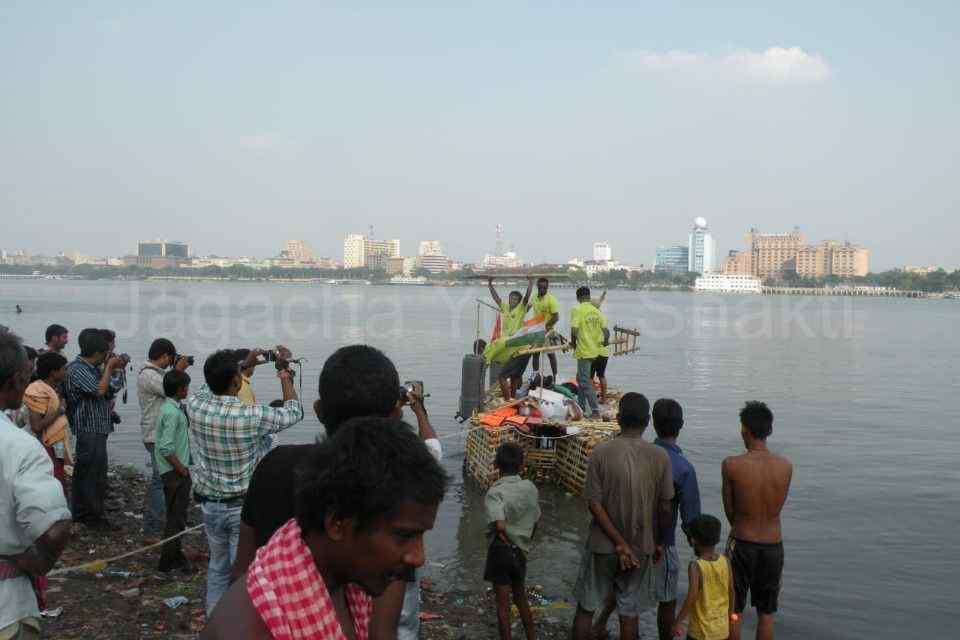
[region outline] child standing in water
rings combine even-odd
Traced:
[[[715,547],[719,543],[721,524],[717,518],[709,515],[701,515],[693,521],[690,527],[690,535],[697,559],[690,563],[688,571],[689,585],[686,598],[673,627],[673,637],[683,636],[682,621],[689,617],[687,638],[695,640],[725,640],[729,637],[731,620],[733,615],[734,592],[731,566],[727,558],[716,551]]]
[[[518,609],[528,640],[535,640],[535,630],[525,585],[526,571],[526,559],[531,547],[532,538],[541,514],[538,502],[538,490],[533,483],[520,477],[524,456],[522,447],[515,443],[505,443],[497,449],[495,463],[501,477],[489,489],[485,498],[486,519],[489,526],[490,541],[484,578],[493,584],[496,597],[499,636],[501,640],[512,640],[510,615],[511,596]]]

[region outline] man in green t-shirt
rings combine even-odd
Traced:
[[[576,292],[578,305],[571,310],[571,343],[574,348],[574,355],[577,361],[577,380],[579,404],[584,411],[591,410],[591,418],[600,418],[598,398],[592,384],[591,373],[594,360],[602,355],[604,348],[609,341],[609,333],[605,316],[591,301],[591,293],[589,287],[579,287]]]
[[[528,275],[528,285],[524,296],[518,291],[510,292],[507,303],[503,302],[493,285],[493,277],[488,277],[488,286],[493,300],[501,312],[501,332],[503,337],[512,337],[523,325],[528,308],[533,285],[533,277]],[[502,368],[499,377],[499,381],[503,398],[508,401],[513,399],[515,392],[522,384],[522,377],[530,358],[529,353],[528,355],[510,358]]]
[[[535,315],[543,315],[546,319],[546,329],[548,333],[553,329],[559,320],[559,305],[555,296],[548,292],[549,282],[546,277],[540,277],[537,281],[537,296],[532,299],[531,304]],[[548,356],[553,377],[556,378],[558,370],[556,354],[551,351]],[[533,372],[538,373],[540,369],[540,353],[533,354]]]

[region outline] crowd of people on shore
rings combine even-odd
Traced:
[[[157,338],[137,376],[142,441],[150,461],[150,480],[144,507],[144,544],[163,542],[159,572],[194,572],[179,543],[191,502],[199,504],[209,551],[206,586],[207,625],[200,638],[414,639],[419,636],[420,568],[425,564],[424,533],[432,528],[450,479],[441,465],[443,452],[425,406],[421,387],[401,385],[396,367],[384,353],[367,345],[342,346],[323,363],[313,410],[326,430],[313,445],[276,445],[273,437],[304,419],[288,348],[215,351],[204,360],[202,386],[188,373],[194,358],[180,355],[170,339]],[[759,615],[758,638],[772,638],[783,560],[779,517],[793,473],[788,461],[765,448],[774,417],[763,403],[748,403],[739,415],[746,453],[723,461],[723,502],[731,530],[726,555],[719,554],[720,522],[701,513],[695,470],[676,444],[684,416],[678,402],[664,398],[651,405],[642,394],[626,393],[619,403],[620,435],[597,446],[590,458],[585,493],[592,520],[574,594],[578,604],[572,632],[576,640],[602,636],[606,618],[618,611],[621,639],[636,638],[637,617],[654,590],[661,639],[682,634],[681,621],[689,620],[687,635],[702,640],[739,637],[739,618],[749,592]],[[106,517],[107,440],[118,421],[113,404],[124,388],[130,357],[117,354],[113,332],[86,328],[78,334],[79,355],[69,364],[62,353],[70,338],[67,329],[52,324],[45,348],[33,359],[16,334],[0,331],[0,640],[39,638],[44,577],[69,543],[72,525],[108,532],[115,528]],[[490,545],[484,578],[494,585],[501,638],[511,638],[510,602],[516,603],[528,640],[536,636],[525,589],[526,563],[540,515],[537,487],[522,478],[523,449],[507,444],[495,456],[500,475],[484,500]],[[690,587],[680,612],[676,612],[679,563],[674,530],[678,521],[698,557],[687,569]],[[280,398],[267,404],[257,402],[249,382],[256,368],[270,363],[276,371]],[[652,417],[657,438],[653,444],[641,438]],[[404,410],[414,413],[416,428],[403,421]]]

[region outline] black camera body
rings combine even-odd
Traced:
[[[174,357],[174,363],[178,362],[182,359],[186,359],[188,366],[194,366],[195,362],[195,357],[191,355],[176,354]]]
[[[416,394],[420,396],[421,400],[430,396],[424,393],[424,385],[423,381],[415,380],[410,380],[404,382],[399,391],[401,400],[405,403],[410,403],[410,394]]]
[[[113,358],[119,358],[123,361],[122,364],[122,369],[126,370],[126,367],[131,363],[131,358],[129,354],[123,353],[119,354],[113,353],[109,353],[105,359],[104,362],[108,361]]]

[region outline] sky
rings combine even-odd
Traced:
[[[869,247],[874,271],[909,264],[959,266],[960,186],[958,103],[960,96],[960,2],[863,2],[719,2],[530,3],[497,1],[416,5],[306,2],[164,2],[138,8],[127,2],[55,2],[4,0],[0,13],[0,247],[50,254],[68,250],[97,256],[133,253],[138,240],[160,238],[190,241],[196,254],[272,256],[286,239],[302,239],[319,255],[341,258],[344,235],[374,228],[376,238],[400,238],[403,254],[415,255],[419,239],[439,239],[450,257],[473,262],[494,249],[496,224],[524,261],[561,261],[590,254],[594,241],[609,241],[615,258],[627,264],[651,264],[657,245],[684,244],[695,217],[706,218],[723,254],[742,247],[748,229],[784,233],[797,225],[810,241],[846,240]]]

